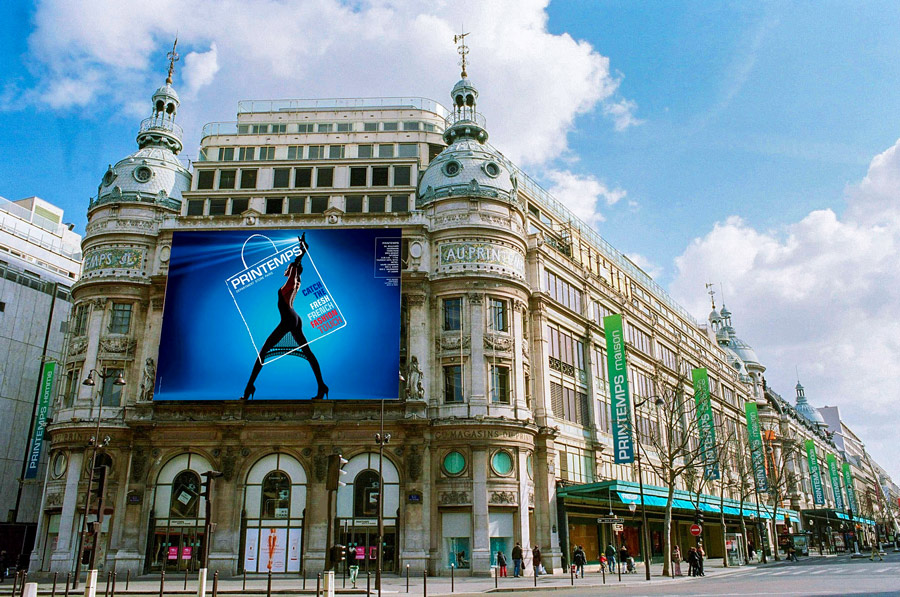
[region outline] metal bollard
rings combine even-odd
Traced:
[[[186,590],[187,590],[188,578],[188,569],[186,566],[184,573],[184,585],[183,589]]]
[[[242,587],[242,591],[245,591],[246,589],[246,574],[247,576],[246,569],[243,572],[243,578]]]
[[[606,580],[605,575],[606,570],[605,566],[601,566],[601,571],[603,583],[604,585],[606,584]]]
[[[367,573],[367,580],[366,591],[366,595],[370,595],[370,588],[371,574],[368,570]]]
[[[104,591],[104,597],[109,597],[110,588],[111,584],[112,576],[112,571],[108,571],[107,575],[106,584]]]
[[[423,597],[427,597],[427,570],[423,570]]]
[[[28,575],[27,570],[23,570],[22,575],[22,580],[20,584],[19,593],[20,597],[24,595],[25,587],[27,580]]]
[[[14,583],[12,587],[11,597],[15,597],[16,595],[18,585],[21,573],[19,570],[16,570],[14,577]]]
[[[64,597],[69,597],[70,586],[71,578],[71,573],[67,571],[66,582]]]
[[[498,588],[498,584],[499,574],[500,569],[498,565],[497,567],[494,568],[495,589]]]
[[[304,568],[303,575],[302,586],[302,590],[305,591],[306,589],[306,579],[305,570]]]
[[[406,564],[406,593],[409,593],[409,573],[410,569],[409,564]]]
[[[267,597],[271,597],[271,590],[272,576],[271,569],[269,569],[267,575],[267,586],[266,593]]]
[[[51,597],[55,597],[56,593],[57,582],[58,572],[54,572],[53,579],[52,589],[51,593]]]
[[[573,565],[570,565],[570,582],[571,586],[574,586],[574,575],[575,569]]]
[[[322,573],[317,573],[317,574],[316,597],[319,597],[321,588]]]
[[[117,572],[114,569],[112,576],[112,586],[111,593],[112,597],[115,597],[116,591]]]
[[[534,585],[536,588],[537,584],[537,580],[538,576],[537,567],[534,567]]]
[[[164,593],[165,573],[165,569],[161,570],[160,580],[159,597],[163,597]]]
[[[130,580],[130,575],[131,573],[130,569],[129,569],[126,574],[126,586],[125,590],[127,591],[129,590]]]
[[[451,562],[451,593],[455,592],[455,564]]]
[[[212,592],[212,597],[217,597],[218,589],[218,578],[219,574],[217,569],[214,573],[213,579]]]

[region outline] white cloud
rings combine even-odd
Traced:
[[[873,159],[865,179],[846,190],[847,208],[842,218],[830,210],[815,210],[801,220],[778,230],[758,231],[734,215],[701,238],[696,238],[676,261],[677,277],[670,288],[695,313],[708,312],[702,283],[721,281],[740,336],[754,346],[768,368],[766,376],[773,388],[787,398],[793,398],[796,365],[813,405],[839,405],[843,416],[873,451],[880,463],[891,468],[895,478],[900,477],[892,443],[900,424],[900,412],[897,408],[900,368],[900,320],[897,316],[900,292],[900,142]]]
[[[631,126],[642,124],[644,121],[635,117],[634,113],[637,109],[637,104],[632,100],[622,99],[616,102],[605,102],[603,106],[603,113],[613,119],[615,130],[622,131]]]
[[[449,104],[449,91],[458,76],[458,59],[452,39],[462,22],[470,32],[470,78],[480,91],[479,109],[487,116],[492,142],[521,165],[544,163],[567,153],[567,135],[578,115],[597,109],[609,99],[606,111],[618,129],[634,122],[634,103],[613,97],[620,80],[610,75],[609,60],[586,42],[547,31],[546,0],[512,0],[421,3],[413,0],[342,2],[338,0],[283,1],[257,0],[162,0],[152,3],[117,0],[42,0],[36,9],[29,56],[39,74],[38,95],[55,108],[83,105],[84,97],[121,107],[148,96],[165,76],[165,54],[177,30],[186,57],[175,83],[187,91],[179,115],[186,129],[189,148],[205,121],[233,118],[238,99],[386,96],[423,96]],[[97,73],[103,76],[85,80],[82,73]]]
[[[626,196],[626,191],[620,188],[611,189],[605,184],[593,176],[576,174],[569,171],[549,170],[544,173],[544,177],[550,181],[551,185],[547,190],[570,209],[577,216],[590,225],[595,226],[606,219],[600,210],[601,206],[611,206],[615,204]]]
[[[626,256],[629,260],[640,268],[652,278],[657,278],[662,275],[663,271],[661,267],[643,255],[636,253],[627,253]]]

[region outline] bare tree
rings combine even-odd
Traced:
[[[639,442],[640,447],[646,455],[644,460],[668,489],[664,521],[664,547],[663,576],[671,575],[672,527],[672,513],[675,488],[679,479],[698,462],[701,456],[696,441],[698,426],[693,400],[685,396],[684,389],[688,382],[684,375],[679,375],[674,381],[663,379],[657,375],[654,380],[658,398],[656,412],[657,420],[649,435],[649,446],[651,453]]]
[[[798,445],[797,441],[784,436],[777,427],[768,427],[763,429],[767,475],[768,493],[772,506],[772,519],[777,521],[777,508],[784,505],[787,498],[796,493],[799,479],[796,469],[796,456],[798,452]],[[776,561],[780,560],[776,544],[773,549],[774,556]]]
[[[745,447],[750,445],[746,427],[739,424],[737,428],[737,433],[733,443],[733,450],[729,452],[728,465],[731,474],[730,485],[738,497],[742,535],[744,539],[745,553],[745,563],[749,563],[749,544],[750,538],[748,533],[745,519],[743,515],[744,504],[753,494],[756,490],[750,453]]]

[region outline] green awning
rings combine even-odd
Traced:
[[[632,504],[641,505],[641,495],[629,492],[620,492],[616,492],[620,500],[625,504]],[[644,506],[665,507],[667,502],[666,498],[644,494],[643,498]]]

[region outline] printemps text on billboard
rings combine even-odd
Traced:
[[[271,230],[181,231],[174,232],[166,290],[154,400],[217,400],[396,399],[398,395],[400,312],[400,229],[275,229]]]

